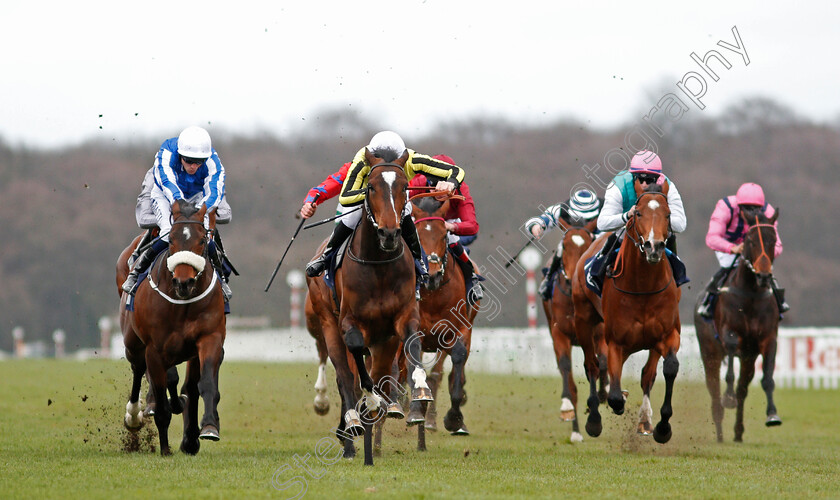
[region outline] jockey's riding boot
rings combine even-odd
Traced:
[[[602,283],[605,277],[613,247],[615,246],[617,240],[617,236],[615,232],[612,232],[607,238],[604,245],[601,249],[598,255],[598,260],[600,260],[601,264],[599,269],[595,270],[595,273]]]
[[[550,286],[554,275],[559,269],[562,262],[562,258],[556,254],[555,254],[548,270],[539,285],[538,292],[542,299],[547,301],[551,299]]]
[[[328,257],[339,248],[344,241],[353,234],[353,229],[339,222],[336,226],[327,245],[321,255],[316,258],[307,264],[306,271],[307,276],[312,277],[318,276],[325,270]]]
[[[209,255],[211,264],[215,271],[221,276],[220,282],[225,301],[229,302],[232,297],[232,291],[228,283],[229,277],[226,275],[222,260],[220,251],[215,242],[211,241],[211,242],[208,254]]]
[[[731,267],[720,267],[713,276],[706,288],[704,294],[702,301],[697,311],[701,316],[707,319],[712,319],[714,311],[713,305],[721,287],[730,273]]]
[[[157,240],[138,257],[134,265],[122,286],[122,290],[130,295],[134,295],[137,282],[139,275],[147,270],[159,253],[168,247],[168,242],[161,240]]]
[[[790,306],[785,302],[784,295],[785,289],[779,287],[775,277],[773,277],[771,283],[771,287],[773,291],[774,296],[777,302],[780,315],[790,310]]]
[[[402,235],[413,257],[417,263],[419,269],[419,273],[417,277],[418,282],[425,284],[429,278],[428,272],[422,257],[422,249],[414,222],[410,217],[405,217],[402,222],[400,227]]]
[[[131,255],[128,260],[128,265],[130,269],[133,264],[139,256],[140,254],[139,250],[149,243],[152,239],[152,235],[153,229],[148,229],[144,234],[135,249]]]

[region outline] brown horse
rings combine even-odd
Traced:
[[[586,227],[561,227],[565,231],[562,242],[562,263],[560,269],[553,278],[553,293],[550,300],[543,300],[543,308],[549,325],[556,360],[562,379],[562,396],[560,414],[562,420],[572,422],[572,433],[570,438],[573,443],[583,441],[577,418],[577,389],[572,376],[571,349],[573,345],[580,346],[574,327],[574,310],[572,298],[572,287],[571,278],[581,257],[593,242],[593,233],[596,228],[596,220],[592,220]],[[606,352],[606,345],[601,335],[598,343],[597,356],[600,369],[600,378],[599,401],[606,402]]]
[[[637,432],[646,435],[651,433],[650,391],[656,376],[658,360],[664,358],[663,369],[666,385],[664,401],[660,411],[661,419],[652,432],[657,443],[666,443],[671,437],[670,418],[672,414],[671,400],[679,363],[676,356],[680,343],[680,323],[678,305],[681,293],[676,285],[671,267],[665,255],[665,243],[670,231],[670,210],[667,203],[668,183],[649,186],[644,193],[636,180],[637,201],[634,216],[629,219],[625,227],[626,232],[611,276],[605,279],[601,299],[585,285],[585,265],[576,267],[573,289],[575,329],[584,351],[586,371],[590,384],[590,395],[587,402],[590,413],[585,427],[589,436],[597,437],[603,431],[598,407],[599,400],[595,390],[599,371],[595,350],[601,330],[608,348],[607,365],[610,381],[607,402],[616,414],[624,413],[625,399],[620,384],[623,364],[631,354],[643,350],[649,350],[648,360],[640,375],[643,398]],[[584,260],[595,254],[604,245],[605,237],[601,237],[583,255]]]
[[[695,311],[694,320],[706,376],[706,384],[712,400],[712,412],[718,442],[723,442],[722,421],[725,407],[732,408],[736,407],[735,442],[742,442],[744,429],[743,416],[748,387],[754,376],[757,356],[761,354],[763,361],[763,376],[761,384],[767,399],[765,426],[782,425],[773,400],[775,362],[779,317],[778,306],[771,289],[776,233],[775,225],[778,215],[778,209],[770,219],[760,213],[750,220],[742,213],[741,216],[749,227],[745,237],[743,251],[736,268],[720,291],[713,321],[704,318]],[[720,368],[724,355],[728,358],[726,379],[727,387],[723,403],[720,394]],[[738,379],[737,393],[733,391],[735,355],[740,358],[740,375]]]
[[[218,394],[218,371],[223,358],[223,344],[226,332],[223,295],[215,273],[207,257],[207,249],[210,232],[204,228],[205,204],[198,208],[183,200],[179,200],[171,206],[173,221],[168,251],[155,261],[149,270],[149,278],[140,284],[133,299],[133,312],[125,309],[129,294],[121,294],[120,321],[126,348],[126,357],[131,364],[133,380],[124,423],[129,430],[136,431],[142,426],[139,397],[141,381],[147,370],[156,405],[154,416],[159,435],[162,455],[171,455],[167,430],[173,413],[184,412],[184,433],[180,448],[184,453],[195,454],[199,451],[200,439],[219,440]],[[186,377],[180,398],[176,397],[173,389],[178,380],[174,366],[187,361]],[[128,272],[127,260],[139,237],[122,253],[118,262],[118,284]],[[197,418],[199,396],[204,399],[205,412],[199,429]],[[168,385],[173,398],[165,399]]]
[[[402,212],[407,201],[407,180],[404,169],[408,156],[379,158],[366,149],[366,159],[371,166],[362,217],[348,245],[346,258],[336,273],[336,291],[339,303],[338,330],[324,329],[324,336],[330,358],[336,371],[342,408],[337,436],[345,443],[345,456],[352,456],[352,437],[364,434],[365,465],[373,465],[372,424],[384,415],[388,404],[382,396],[391,392],[382,384],[397,384],[391,376],[394,360],[401,341],[406,347],[412,400],[431,400],[431,395],[421,363],[420,342],[416,341],[420,320],[415,296],[415,273],[413,259],[401,235]],[[359,402],[353,369],[348,360],[348,352],[355,363],[363,396]],[[364,356],[370,354],[370,370],[365,366]]]

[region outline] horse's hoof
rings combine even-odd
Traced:
[[[393,402],[388,405],[387,410],[387,418],[400,419],[404,419],[405,415],[401,405],[397,402]]]
[[[444,426],[447,431],[454,435],[457,432],[464,427],[463,416],[459,413],[453,413],[451,409],[444,417]]]
[[[570,399],[566,398],[563,398],[561,404],[560,413],[560,417],[562,421],[573,421],[575,418],[575,409]]]
[[[329,403],[323,404],[320,405],[316,402],[313,406],[315,413],[320,416],[323,416],[328,414],[330,407]]]
[[[145,422],[142,418],[136,417],[138,418],[133,418],[127,413],[123,422],[126,429],[131,432],[136,432],[143,428]]]
[[[193,441],[187,440],[183,440],[180,446],[180,452],[191,455],[196,455],[200,448],[200,441],[197,439]]]
[[[151,418],[155,415],[155,411],[153,407],[148,407],[143,411],[142,415],[143,413],[144,418]]]
[[[428,401],[434,401],[430,388],[421,388],[417,387],[412,392],[412,402],[421,401],[421,402]]]
[[[470,434],[468,430],[464,424],[462,423],[461,427],[458,429],[449,433],[452,435],[455,436],[467,436]]]
[[[723,407],[729,409],[733,409],[737,407],[737,400],[734,394],[725,394],[722,398],[722,403]]]
[[[640,422],[637,429],[637,433],[641,435],[647,436],[651,435],[653,430],[651,425],[650,422]]]
[[[654,429],[653,434],[654,440],[658,443],[662,444],[667,443],[671,439],[672,435],[671,427],[669,423],[665,422],[659,422]]]
[[[624,398],[618,399],[612,399],[608,398],[608,403],[611,408],[616,415],[622,415],[625,410],[625,402]]]
[[[783,423],[782,422],[779,416],[775,414],[771,415],[769,415],[766,420],[765,425],[768,427],[779,426]]]
[[[583,436],[578,432],[573,432],[570,437],[570,442],[573,443],[578,443],[583,442]]]
[[[408,416],[406,418],[406,423],[408,426],[412,426],[425,423],[425,417],[423,412],[417,409],[410,409]]]
[[[206,425],[201,431],[199,435],[199,439],[214,441],[220,441],[220,436],[217,428],[211,425]]]
[[[161,448],[161,456],[171,456],[172,454],[172,452],[170,448],[168,447],[164,448]]]
[[[629,395],[629,391],[627,390],[622,390],[621,392],[624,400],[626,401]]]
[[[429,421],[428,416],[424,424],[425,429],[432,432],[437,432],[437,428],[436,421],[434,420],[430,420]]]
[[[362,425],[360,420],[352,420],[346,423],[344,433],[354,438],[364,435],[364,428]]]
[[[597,437],[601,435],[602,429],[602,425],[599,417],[596,422],[590,418],[585,425],[585,429],[588,435],[592,437]]]

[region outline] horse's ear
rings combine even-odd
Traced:
[[[595,217],[585,224],[584,228],[590,233],[594,233],[597,229],[597,217]]]
[[[366,147],[365,150],[365,159],[368,165],[373,166],[374,164],[374,159],[376,158],[370,150],[370,149]]]
[[[399,158],[395,160],[395,164],[396,163],[404,167],[406,162],[407,162],[409,157],[409,153],[407,148]]]
[[[638,179],[634,179],[634,189],[638,198],[643,193],[643,189]]]
[[[176,219],[180,216],[182,209],[184,201],[183,199],[177,199],[171,206],[172,221]]]
[[[207,207],[206,203],[202,203],[201,207],[198,212],[198,219],[203,221],[205,217],[207,211]]]
[[[670,188],[670,184],[667,180],[663,180],[662,187],[662,193],[667,196],[668,192]]]
[[[777,207],[775,207],[775,210],[773,216],[769,218],[769,223],[774,224],[775,224],[779,216],[779,211],[781,210]]]

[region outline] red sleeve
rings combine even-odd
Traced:
[[[336,172],[330,175],[320,184],[310,189],[305,198],[303,204],[312,202],[317,194],[321,194],[315,205],[320,205],[325,201],[339,194],[352,162],[347,162]]]
[[[411,187],[422,187],[427,186],[427,178],[422,174],[418,174],[413,177],[409,182],[409,191],[408,195],[410,199],[410,197],[420,193],[427,192],[420,190],[412,190]]]
[[[454,234],[461,236],[471,236],[477,234],[479,230],[479,225],[477,221],[474,202],[470,194],[468,186],[463,182],[459,188],[460,194],[464,196],[465,200],[452,200],[450,203],[450,208],[446,215],[446,219],[460,218],[461,222],[455,223],[456,227]]]

